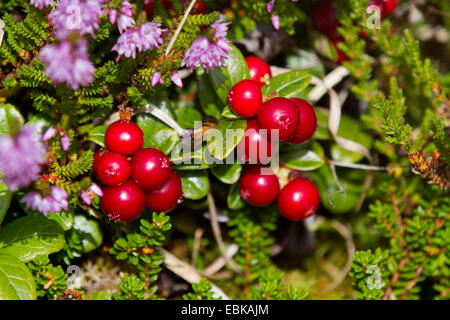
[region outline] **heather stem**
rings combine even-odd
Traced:
[[[175,33],[171,39],[166,49],[165,54],[167,56],[172,48],[183,27],[183,26],[195,4],[198,1],[196,0],[192,0],[190,4],[185,12],[183,17],[175,32]]]

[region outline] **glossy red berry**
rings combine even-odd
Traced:
[[[172,172],[168,180],[160,189],[149,192],[147,196],[146,202],[147,208],[156,212],[166,212],[170,211],[175,208],[180,200],[183,193],[182,190],[182,184],[180,179],[178,175],[174,172]]]
[[[308,101],[298,98],[291,98],[290,100],[297,106],[300,116],[300,122],[299,129],[293,138],[287,141],[288,143],[295,144],[299,144],[308,140],[312,137],[317,127],[317,118],[314,109]]]
[[[272,153],[276,147],[271,144],[270,138],[267,133],[262,131],[257,124],[257,122],[255,119],[247,120],[247,126],[243,137],[237,146],[237,153],[241,160],[244,162],[252,164],[267,164],[270,160]]]
[[[240,193],[244,200],[255,206],[267,206],[276,200],[280,189],[278,179],[271,169],[268,167],[264,167],[256,165],[255,166],[251,166],[245,169],[241,176],[239,183],[240,189]]]
[[[120,186],[114,187],[108,187],[103,189],[103,195],[100,199],[100,205],[105,213],[111,220],[118,221],[131,221],[138,217],[145,207],[146,195],[144,191],[131,181],[130,180]]]
[[[138,151],[133,157],[131,161],[131,175],[134,182],[140,187],[146,190],[154,190],[163,186],[169,178],[170,174],[172,171],[170,162],[167,156],[160,150],[152,148],[145,148]]]
[[[398,4],[399,0],[384,0],[386,9],[386,15],[388,15],[392,13],[396,8]]]
[[[100,181],[104,184],[108,186],[117,186],[122,184],[126,182],[129,178],[131,173],[130,164],[126,157],[118,153],[114,152],[106,152],[94,161],[95,172]]]
[[[229,90],[227,98],[231,108],[235,113],[242,117],[254,117],[257,113],[261,107],[263,99],[260,86],[255,82],[251,80],[242,80],[237,83]]]
[[[278,196],[278,207],[283,216],[294,221],[302,220],[311,216],[317,211],[320,201],[319,193],[317,188],[314,183],[307,179],[303,178],[296,178],[283,187]]]
[[[262,105],[257,115],[257,120],[259,128],[267,129],[270,135],[273,132],[270,130],[278,130],[279,138],[282,142],[291,139],[296,133],[299,126],[300,118],[298,110],[295,104],[287,98],[278,97],[267,101]]]
[[[252,56],[245,58],[249,71],[251,81],[252,80],[259,84],[261,88],[265,83],[261,80],[265,79],[269,80],[272,76],[271,70],[269,64],[264,60],[258,57],[254,56]]]
[[[339,33],[338,35],[337,29],[340,25],[339,21],[337,17],[339,11],[333,6],[334,0],[324,0],[314,8],[313,17],[314,23],[317,30],[324,34],[331,39],[335,39],[339,38]]]
[[[144,139],[143,131],[141,129],[138,125],[134,123],[129,121],[119,120],[110,125],[106,131],[105,136],[105,144],[108,150],[120,153],[124,155],[130,155],[135,153],[142,147]]]
[[[100,157],[105,153],[105,149],[103,148],[102,148],[98,150],[98,151],[94,153],[93,160],[92,170],[95,175],[99,175],[97,173],[98,162]]]

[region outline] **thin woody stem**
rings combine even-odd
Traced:
[[[184,24],[186,21],[197,0],[192,0],[190,4],[185,12],[183,17],[175,32],[175,33],[171,39],[166,49],[165,54],[167,56],[172,48],[182,29]]]

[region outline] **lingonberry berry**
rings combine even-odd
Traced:
[[[257,114],[257,120],[259,128],[267,129],[269,134],[271,134],[273,130],[278,130],[279,138],[282,142],[291,139],[296,133],[299,126],[300,118],[298,110],[295,104],[287,98],[277,97],[264,102]]]
[[[313,182],[305,178],[295,178],[282,188],[278,197],[278,207],[283,216],[294,221],[302,220],[311,216],[316,212],[320,201],[318,189]]]
[[[272,76],[270,67],[268,63],[264,60],[258,57],[254,56],[250,56],[246,58],[245,58],[249,71],[251,81],[252,80],[259,84],[261,88],[265,83],[264,82],[264,81],[269,80]]]
[[[140,187],[146,190],[154,190],[163,186],[169,178],[171,171],[171,165],[167,156],[160,150],[152,148],[145,148],[138,151],[133,157],[131,161],[131,175],[134,182]]]
[[[104,184],[108,186],[117,186],[126,182],[129,178],[131,173],[130,164],[126,157],[121,154],[114,152],[105,152],[104,154],[100,155],[98,159],[94,160],[94,164],[95,172],[100,181]]]
[[[262,95],[260,86],[255,82],[251,80],[242,80],[237,83],[229,90],[227,98],[231,108],[234,112],[240,116],[245,117],[253,117],[256,115],[262,104]]]
[[[298,98],[291,98],[290,100],[297,106],[300,116],[300,122],[299,129],[293,138],[287,141],[288,143],[293,144],[299,144],[310,139],[313,135],[317,127],[317,119],[316,114],[313,108],[309,102],[305,100]]]
[[[118,221],[131,221],[138,217],[145,207],[146,195],[144,191],[131,181],[130,180],[120,186],[114,187],[108,187],[103,189],[103,195],[100,199],[100,205],[105,213],[111,220]]]
[[[92,170],[95,175],[99,175],[97,173],[98,162],[100,157],[106,152],[105,148],[102,148],[100,149],[94,153],[93,160]]]
[[[272,154],[276,146],[272,146],[267,130],[261,130],[258,125],[256,119],[250,119],[252,120],[247,120],[247,124],[245,132],[243,137],[237,146],[237,153],[240,158],[243,162],[254,164],[258,164],[262,163],[265,164],[269,162]]]
[[[143,146],[144,137],[143,132],[138,125],[130,121],[123,120],[119,120],[110,125],[106,131],[105,136],[105,144],[108,150],[120,153],[124,155],[129,155],[133,154],[139,150]]]
[[[266,206],[275,201],[278,195],[280,187],[277,177],[269,167],[264,167],[257,165],[251,166],[245,169],[241,176],[239,183],[241,196],[249,203],[255,206]]]
[[[182,190],[182,184],[180,179],[178,175],[174,172],[172,172],[168,180],[160,189],[151,191],[148,193],[146,202],[147,208],[156,212],[166,212],[170,211],[175,208],[181,197],[183,193]]]
[[[337,29],[340,25],[339,21],[337,17],[338,11],[334,6],[334,0],[325,0],[319,4],[314,8],[313,17],[316,29],[331,39],[335,39],[339,38],[339,33],[338,35]]]
[[[386,15],[388,15],[392,13],[395,9],[397,7],[399,0],[384,0],[386,9]]]

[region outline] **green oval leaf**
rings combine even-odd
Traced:
[[[89,132],[89,136],[88,138],[89,140],[98,144],[103,147],[105,147],[105,143],[104,138],[108,125],[102,125],[95,127]]]
[[[214,128],[209,131],[207,139],[207,145],[208,149],[212,156],[220,160],[225,159],[234,149],[243,137],[246,128],[247,122],[246,120],[223,120],[218,123]]]
[[[178,173],[182,182],[183,197],[189,199],[193,200],[197,200],[202,198],[206,196],[209,191],[209,179],[204,171],[183,171]]]
[[[17,133],[20,129],[24,123],[24,120],[21,114],[13,105],[9,104],[2,104],[0,107],[0,135],[6,134],[9,135],[13,135]]]
[[[73,230],[81,241],[82,248],[82,252],[88,252],[94,250],[100,246],[103,240],[102,230],[97,220],[90,218],[80,214],[76,214],[74,218]]]
[[[15,257],[7,254],[0,253],[0,300],[36,300],[36,288],[34,279],[32,274],[26,265]]]
[[[223,109],[222,114],[223,117],[229,119],[237,119],[242,118],[236,114],[227,104]]]
[[[305,171],[308,171],[316,169],[322,166],[324,162],[323,158],[321,157],[313,151],[309,150],[300,150],[296,151],[290,152],[280,155],[280,162],[287,167],[293,169]]]
[[[226,184],[232,184],[236,183],[239,179],[241,174],[242,169],[242,165],[236,162],[232,164],[221,164],[217,165],[211,169],[211,173],[216,177],[222,182]]]
[[[137,117],[137,123],[144,132],[144,143],[143,148],[155,148],[160,150],[166,154],[168,154],[178,142],[179,140],[177,133],[171,128],[156,118],[149,114],[142,114]]]
[[[65,242],[64,233],[61,227],[55,222],[50,220],[45,217],[39,217],[26,216],[17,219],[5,226],[0,233],[0,253],[13,255],[23,262],[27,262],[33,260],[37,255],[44,254],[49,254],[61,250],[64,246]]]
[[[9,207],[12,198],[12,194],[4,183],[0,182],[0,228],[1,230],[1,225]]]
[[[294,70],[289,72],[281,74],[270,79],[269,85],[264,85],[262,89],[263,95],[267,96],[273,92],[277,92],[279,96],[289,98],[296,97],[300,96],[300,94],[309,84],[311,80],[311,76],[309,73],[299,70]]]
[[[211,70],[209,74],[213,85],[219,98],[220,98],[223,103],[226,103],[226,99],[229,91],[233,85],[242,80],[250,78],[249,73],[248,67],[244,57],[240,51],[234,45],[230,45],[233,49],[228,52],[228,57],[225,62],[224,66],[219,68],[215,68]]]
[[[240,192],[239,184],[237,183],[232,185],[228,193],[227,200],[227,204],[230,209],[234,210],[238,210],[243,208],[246,204],[245,200],[241,197]]]
[[[202,116],[201,112],[193,108],[187,107],[183,107],[176,109],[175,112],[177,118],[177,122],[183,129],[194,128],[194,123],[197,121],[202,121]]]
[[[203,69],[199,68],[197,71],[198,91],[198,95],[201,108],[206,115],[211,116],[217,119],[221,119],[221,111],[223,108],[223,104],[218,96],[212,83],[210,78]]]

